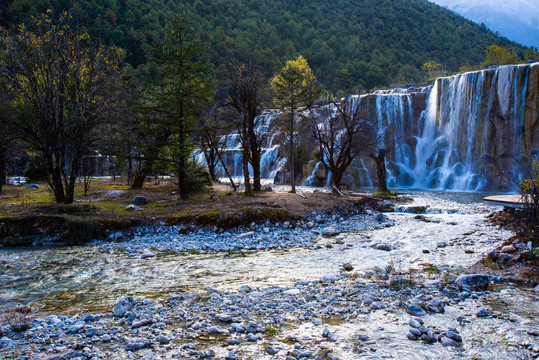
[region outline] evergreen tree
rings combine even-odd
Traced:
[[[298,113],[301,108],[310,108],[321,92],[315,76],[304,57],[299,56],[294,60],[287,61],[285,65],[278,74],[274,76],[271,82],[271,86],[274,92],[274,104],[283,111],[283,116],[281,126],[283,133],[287,135],[290,149],[289,154],[289,161],[292,191],[291,192],[295,193],[295,171],[294,154],[296,123],[299,114]]]

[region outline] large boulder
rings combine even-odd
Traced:
[[[464,289],[464,288],[472,290],[486,290],[490,280],[489,276],[485,275],[475,274],[471,274],[469,275],[462,275],[458,277],[455,283],[460,289]]]
[[[141,206],[148,205],[148,199],[144,197],[140,196],[134,197],[131,204],[138,206]]]

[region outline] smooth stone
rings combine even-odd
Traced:
[[[421,319],[417,319],[411,318],[409,321],[409,325],[412,327],[416,328],[420,328],[423,324],[423,321]]]
[[[462,275],[457,278],[455,283],[461,290],[465,288],[472,290],[486,290],[488,286],[490,280],[489,276],[485,275],[477,274],[471,275]]]
[[[387,244],[379,244],[375,246],[375,249],[378,250],[387,251],[391,251],[391,246]]]
[[[502,253],[513,253],[517,251],[517,249],[512,245],[506,245],[508,246],[503,246],[501,250]]]
[[[456,341],[445,336],[442,336],[440,340],[440,342],[443,346],[447,346],[458,347],[459,345]]]
[[[417,305],[412,305],[408,307],[407,306],[406,311],[411,315],[418,316],[422,316],[426,315],[426,313],[424,309]]]
[[[149,251],[145,252],[141,255],[142,260],[143,259],[154,257],[156,256],[155,254]]]
[[[168,337],[161,335],[157,337],[158,342],[161,344],[167,344],[171,341],[170,340]]]
[[[129,296],[122,298],[116,305],[113,309],[113,312],[115,316],[122,317],[126,314],[125,313],[133,308],[134,298],[130,296]]]
[[[481,310],[477,311],[476,316],[479,317],[486,317],[488,316],[488,312],[484,309],[479,309]]]
[[[137,350],[141,349],[149,345],[149,340],[144,338],[134,338],[129,340],[126,346],[126,350],[130,351]]]
[[[446,335],[448,338],[458,342],[462,342],[462,338],[461,335],[457,334],[457,333],[452,331],[448,331]]]
[[[81,322],[79,322],[70,326],[69,329],[70,332],[77,332],[82,329],[86,326],[85,323]]]
[[[266,348],[266,352],[270,355],[274,355],[278,353],[281,350],[277,349],[276,349],[270,346],[267,346]]]
[[[331,282],[340,280],[340,276],[336,274],[327,274],[323,276],[322,281],[325,282]]]
[[[149,325],[153,324],[155,322],[151,319],[145,319],[135,322],[132,323],[132,328],[134,329]]]
[[[339,231],[333,227],[324,227],[321,232],[323,236],[329,237],[337,235],[341,232]]]

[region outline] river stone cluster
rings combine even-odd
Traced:
[[[364,352],[374,353],[384,350],[378,346],[374,333],[363,328],[368,318],[380,316],[389,317],[399,330],[394,336],[455,348],[466,346],[466,341],[460,333],[472,322],[482,320],[481,315],[471,313],[476,301],[483,301],[494,294],[479,290],[459,290],[456,285],[442,290],[430,287],[383,287],[378,283],[352,277],[349,272],[343,270],[335,274],[329,274],[319,281],[299,281],[293,286],[278,286],[256,289],[244,284],[236,292],[209,288],[204,292],[171,293],[161,301],[126,296],[118,300],[108,313],[91,313],[71,316],[53,315],[32,320],[30,330],[16,334],[3,326],[0,342],[0,356],[10,349],[18,349],[20,359],[45,359],[49,360],[78,359],[122,359],[129,358],[152,359],[227,359],[258,358],[269,356],[291,360],[298,359],[338,359],[337,354],[351,342],[355,343],[355,352],[358,357]],[[435,322],[430,314],[442,314],[449,307],[461,314],[449,322],[455,325],[443,329],[425,324]],[[539,333],[531,328],[518,340],[521,347],[534,356],[539,354],[539,345],[534,339]],[[488,311],[487,317],[510,322],[516,321],[498,312]],[[422,308],[421,317],[407,315],[410,308]],[[355,330],[351,333],[342,331],[344,326]]]
[[[147,248],[152,248],[162,251],[170,250],[181,251],[224,251],[284,249],[295,247],[310,248],[322,247],[316,241],[321,237],[331,238],[343,232],[352,230],[356,231],[369,228],[387,227],[394,224],[386,216],[367,209],[366,214],[350,213],[345,217],[335,214],[314,213],[302,220],[272,224],[268,221],[262,224],[252,223],[248,226],[227,230],[216,227],[209,229],[202,228],[191,225],[169,226],[164,224],[135,227],[130,233],[120,232],[111,233],[106,241],[97,241],[96,244],[123,248],[149,255]]]

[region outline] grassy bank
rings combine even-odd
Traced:
[[[51,192],[45,184],[40,184],[40,189],[26,189],[22,187],[8,186],[0,196],[0,243],[13,246],[31,244],[36,238],[54,234],[58,242],[70,244],[82,243],[92,239],[104,237],[108,229],[122,229],[145,223],[165,223],[170,225],[191,223],[195,225],[228,228],[253,223],[295,221],[314,211],[327,212],[340,212],[344,214],[362,209],[366,206],[376,209],[382,207],[383,202],[377,198],[366,196],[348,196],[342,197],[323,192],[297,194],[270,192],[260,193],[253,197],[246,197],[239,193],[234,192],[225,185],[217,184],[203,193],[193,196],[187,200],[180,200],[176,186],[171,180],[153,179],[147,182],[144,189],[131,190],[122,179],[117,181],[105,180],[93,180],[90,191],[84,196],[82,184],[76,187],[74,204],[68,205],[55,204]],[[141,210],[130,210],[126,208],[137,195],[148,199],[148,205],[140,206]]]

